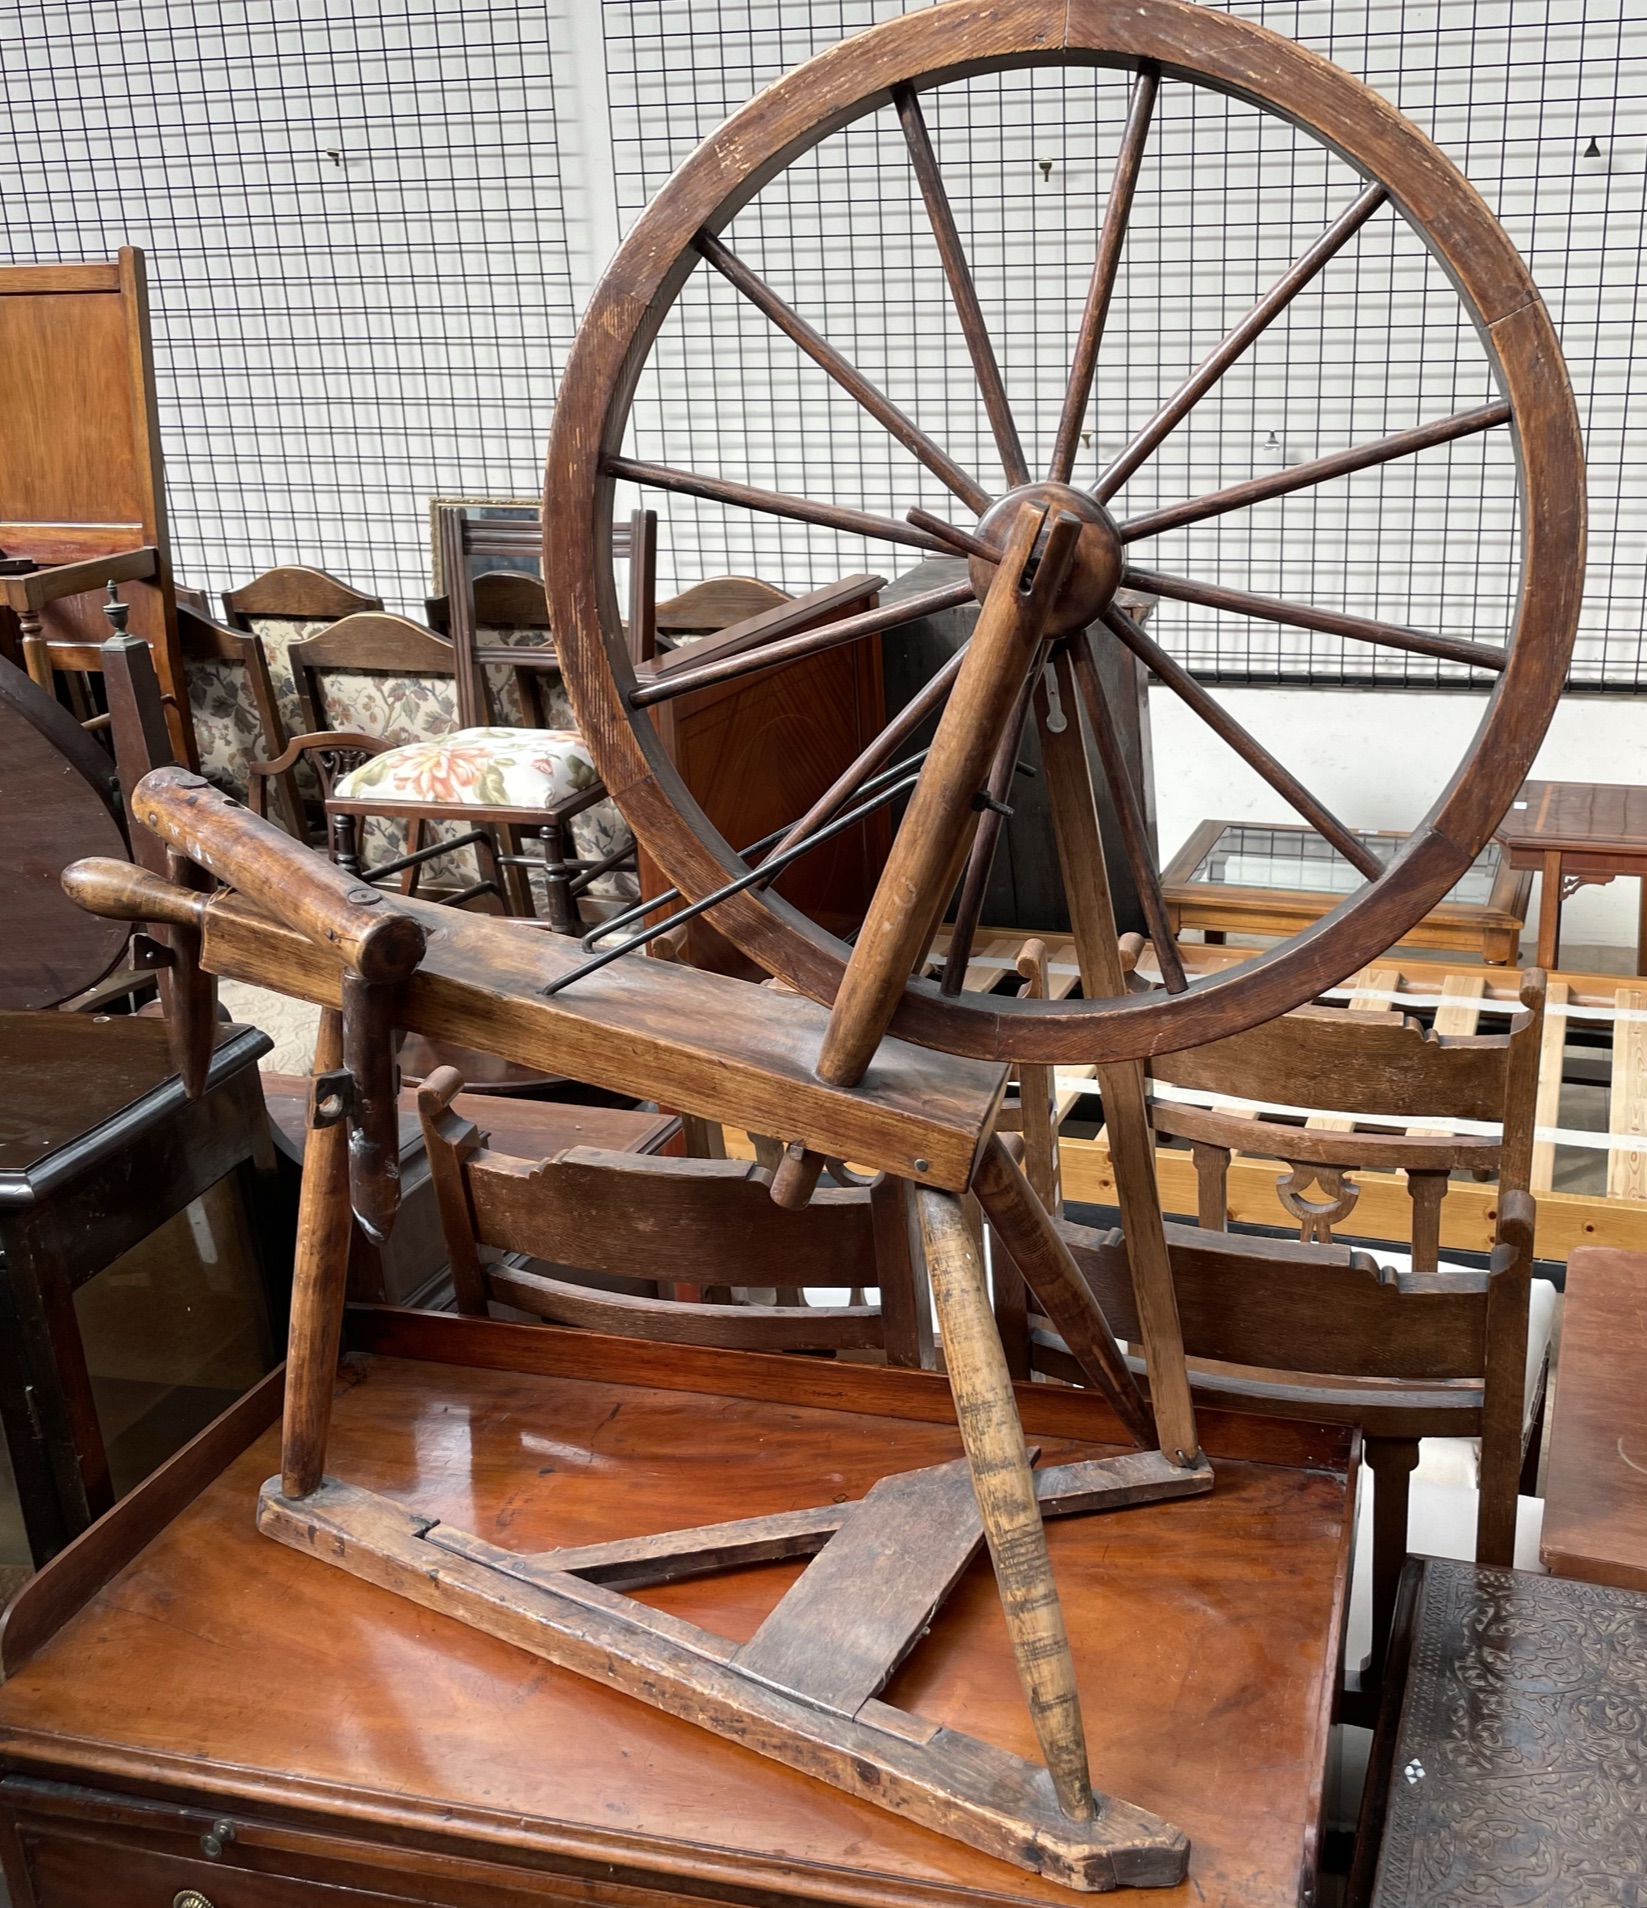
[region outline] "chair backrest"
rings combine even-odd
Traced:
[[[1513,1560],[1523,1436],[1534,1204],[1526,1191],[1512,1191],[1501,1200],[1500,1239],[1486,1271],[1398,1272],[1380,1268],[1370,1255],[1347,1248],[1219,1234],[1168,1223],[1166,1236],[1192,1387],[1203,1405],[1362,1426],[1374,1475],[1373,1652],[1367,1664],[1375,1676],[1382,1666],[1406,1543],[1408,1483],[1423,1437],[1481,1437],[1476,1553],[1481,1562],[1508,1566]],[[1062,1221],[1062,1233],[1119,1339],[1143,1337],[1128,1254],[1121,1232],[1100,1233]],[[1080,1371],[1046,1320],[1031,1320],[1031,1367],[1050,1376],[1081,1383]]]
[[[262,640],[256,634],[222,625],[184,599],[180,591],[177,607],[178,632],[201,773],[241,801],[248,800],[250,760],[270,760],[283,751],[287,737],[277,704]]]
[[[1151,1117],[1158,1131],[1190,1140],[1196,1156],[1201,1225],[1222,1228],[1227,1222],[1226,1181],[1232,1151],[1278,1159],[1291,1169],[1277,1181],[1282,1204],[1299,1221],[1302,1238],[1325,1242],[1354,1209],[1359,1190],[1343,1176],[1357,1169],[1405,1173],[1411,1202],[1414,1271],[1434,1272],[1439,1251],[1441,1206],[1450,1174],[1458,1169],[1496,1175],[1502,1192],[1525,1191],[1530,1181],[1545,985],[1543,972],[1532,969],[1521,978],[1521,1008],[1506,1035],[1438,1034],[1401,1015],[1308,1007],[1222,1041],[1153,1059]],[[1188,1104],[1162,1096],[1162,1085],[1247,1104],[1236,1108]],[[1451,1121],[1489,1126],[1487,1132],[1448,1129]],[[1303,1118],[1264,1110],[1298,1108]]]
[[[288,650],[305,734],[344,729],[377,738],[391,746],[446,736],[459,726],[454,686],[456,663],[451,642],[407,618],[380,611],[364,611],[345,617],[320,633],[293,644]]]
[[[886,1350],[890,1363],[931,1363],[930,1315],[917,1293],[905,1183],[883,1177],[870,1187],[824,1187],[803,1212],[789,1212],[773,1204],[767,1175],[752,1161],[639,1155],[579,1147],[545,1160],[525,1160],[492,1151],[484,1134],[451,1107],[463,1081],[453,1069],[443,1067],[418,1088],[419,1109],[460,1311],[483,1317],[492,1298],[551,1322],[674,1342],[778,1351]],[[849,1287],[851,1302],[844,1306],[807,1306],[804,1287]],[[779,1280],[777,1305],[735,1303],[734,1289],[767,1288]],[[538,1263],[482,1262],[480,1248],[531,1259]],[[864,1287],[880,1288],[880,1305],[863,1303]]]
[[[224,592],[221,599],[226,618],[230,626],[258,633],[254,619],[274,619],[284,622],[328,624],[352,613],[383,608],[382,598],[359,590],[319,568],[301,565],[281,565],[270,569],[239,588]]]
[[[518,571],[497,570],[474,576],[472,586],[474,616],[478,631],[546,631],[550,626],[546,591],[540,578]],[[451,634],[451,599],[449,593],[427,598],[428,624],[442,634]]]
[[[534,645],[531,658],[501,655],[483,639],[483,630],[500,626],[510,629],[548,628],[546,613],[542,624],[524,624],[513,617],[483,617],[471,558],[528,558],[541,556],[543,536],[540,516],[486,517],[472,515],[464,505],[441,505],[435,509],[435,531],[445,589],[447,623],[458,658],[457,686],[460,727],[474,726],[496,719],[500,681],[511,678],[522,710],[547,716],[539,676],[558,669],[552,642]],[[655,605],[657,520],[655,512],[635,511],[627,524],[613,526],[612,557],[629,562],[629,615],[626,627],[630,656],[636,662],[650,660],[656,649]],[[493,581],[490,608],[506,607],[509,601],[530,600],[518,585],[509,598],[501,585]]]
[[[674,643],[688,642],[717,632],[790,601],[788,594],[774,585],[754,577],[730,575],[703,580],[656,607],[657,635]]]
[[[282,726],[288,738],[309,727],[288,655],[291,646],[323,632],[336,622],[355,613],[382,610],[382,600],[314,567],[284,564],[265,572],[240,588],[222,593],[225,621],[232,628],[256,634],[262,642]]]

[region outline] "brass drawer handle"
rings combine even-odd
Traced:
[[[188,1888],[177,1893],[173,1899],[172,1908],[214,1908],[208,1898],[193,1888]]]

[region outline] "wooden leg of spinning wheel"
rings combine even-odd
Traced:
[[[1199,1446],[1155,1170],[1153,1131],[1149,1123],[1142,1063],[1130,1062],[1099,1068],[1098,1076],[1144,1343],[1156,1429],[1162,1451],[1186,1464],[1198,1458]],[[1052,728],[1044,685],[1037,691],[1036,706],[1056,840],[1085,997],[1118,997],[1126,986],[1080,718],[1078,688],[1067,647],[1053,658],[1063,725]]]
[[[1078,1269],[1051,1215],[1041,1204],[998,1134],[987,1143],[971,1183],[992,1229],[1092,1384],[1103,1392],[1142,1447],[1157,1442],[1156,1427],[1094,1294]]]
[[[1046,515],[1045,507],[1026,504],[1020,509],[961,667],[841,981],[821,1048],[816,1074],[829,1085],[852,1086],[860,1081],[944,909],[997,745],[1038,649],[1042,631],[1073,559],[1081,525],[1066,513],[1055,519],[1028,592],[1019,587]]]
[[[311,1126],[305,1148],[294,1272],[282,1442],[282,1495],[291,1500],[306,1497],[319,1487],[322,1477],[338,1354],[353,1215],[349,1199],[348,1124],[342,1117],[318,1128],[312,1124],[315,1088],[311,1088]],[[315,1076],[336,1070],[342,1061],[342,1016],[332,1009],[322,1013],[314,1058]]]
[[[1016,1662],[1040,1748],[1064,1814],[1077,1819],[1091,1815],[1093,1799],[1074,1668],[1011,1383],[991,1313],[981,1257],[957,1197],[922,1188],[916,1194],[921,1232],[939,1318],[944,1357]]]

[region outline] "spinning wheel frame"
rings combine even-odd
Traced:
[[[1524,264],[1477,194],[1436,148],[1381,98],[1333,66],[1263,28],[1175,0],[1138,4],[956,1],[889,22],[821,54],[753,99],[691,155],[637,223],[599,287],[568,364],[547,463],[545,522],[556,527],[545,568],[563,663],[579,721],[608,787],[669,880],[697,900],[748,870],[688,796],[639,704],[608,562],[614,480],[629,477],[785,513],[774,493],[630,462],[621,453],[630,405],[650,347],[691,270],[719,268],[974,510],[1001,507],[714,238],[764,185],[823,138],[892,101],[898,106],[1008,480],[1029,476],[919,111],[923,90],[975,74],[1060,61],[1139,73],[1051,469],[1055,485],[1068,476],[1157,84],[1187,80],[1288,120],[1373,182],[1133,438],[1095,488],[1106,499],[1386,197],[1442,265],[1474,321],[1503,401],[1121,524],[1122,547],[1167,528],[1486,429],[1509,427],[1518,463],[1522,570],[1514,638],[1503,651],[1137,570],[1132,580],[1160,593],[1502,670],[1470,752],[1393,865],[1307,931],[1260,958],[1180,992],[1072,1002],[945,995],[935,983],[911,981],[891,1022],[900,1036],[960,1054],[1041,1062],[1131,1059],[1228,1035],[1295,1007],[1389,947],[1445,894],[1482,848],[1528,769],[1563,683],[1576,622],[1583,553],[1582,461],[1577,422],[1553,329]],[[779,897],[755,888],[718,905],[716,925],[762,964],[821,1002],[837,998],[848,952]],[[919,511],[909,523],[797,498],[798,514],[947,554],[970,550],[978,593],[999,546]],[[1161,653],[1107,602],[1100,621],[1154,666]],[[1224,737],[1253,760],[1258,745],[1219,711]]]

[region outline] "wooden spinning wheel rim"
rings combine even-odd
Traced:
[[[687,794],[644,710],[629,703],[635,685],[609,562],[614,476],[634,392],[653,341],[688,276],[701,262],[696,235],[719,233],[762,187],[818,142],[901,94],[1000,69],[1062,63],[1147,71],[1228,94],[1288,121],[1377,184],[1448,274],[1476,328],[1508,409],[1520,491],[1521,568],[1516,619],[1504,666],[1469,752],[1391,867],[1309,929],[1267,953],[1181,992],[1077,1002],[942,995],[933,982],[910,982],[891,1026],[902,1038],[963,1055],[1044,1062],[1133,1059],[1230,1035],[1300,1005],[1388,949],[1446,894],[1484,846],[1528,771],[1561,691],[1575,634],[1583,572],[1584,500],[1580,430],[1553,326],[1523,261],[1480,197],[1439,149],[1382,98],[1338,68],[1262,26],[1175,0],[951,0],[852,37],[791,72],[741,108],[687,159],[634,226],[597,290],[566,366],[545,472],[545,573],[559,654],[583,734],[608,788],[649,853],[689,899],[701,897],[747,869]],[[747,891],[717,906],[715,925],[761,964],[821,1002],[835,1000],[847,949],[771,892]]]

